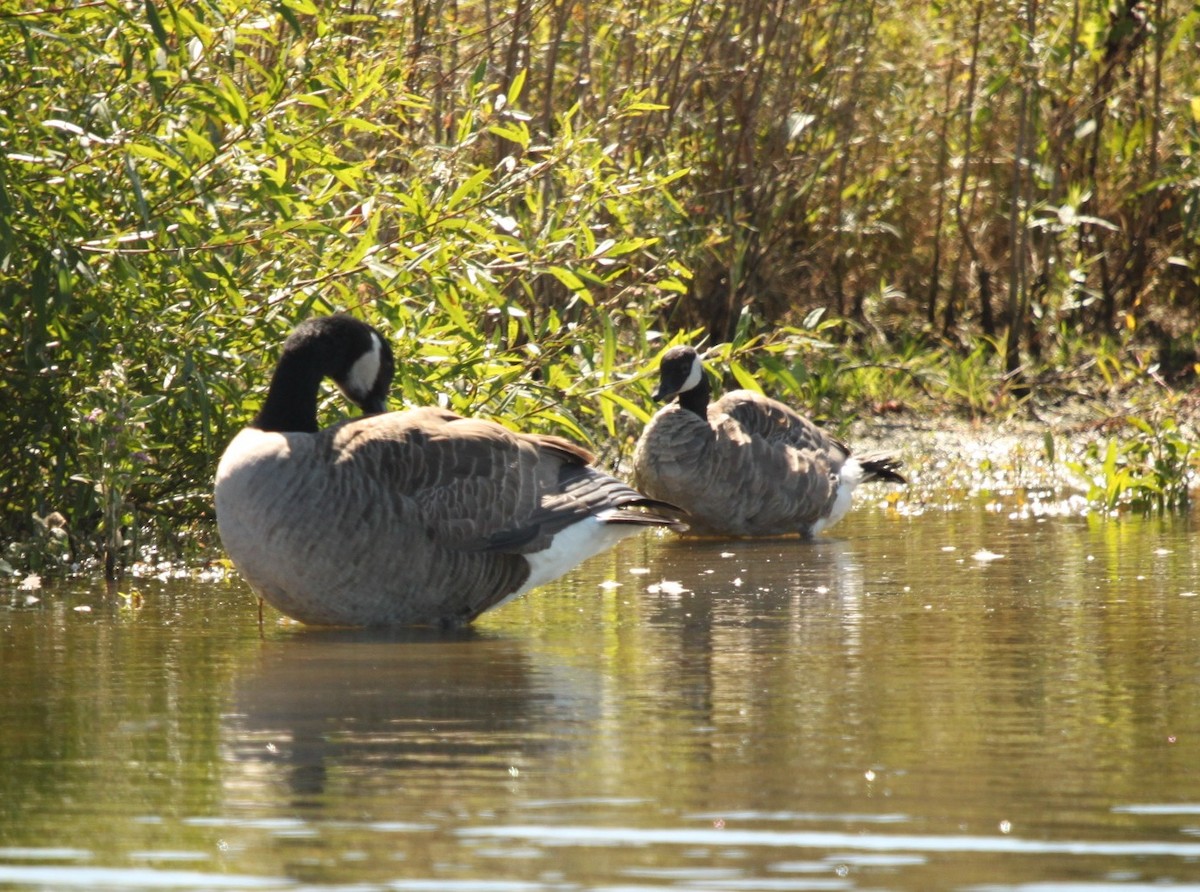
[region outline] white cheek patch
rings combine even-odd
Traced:
[[[357,360],[350,369],[345,379],[341,384],[343,391],[352,399],[359,400],[371,391],[374,386],[380,370],[381,361],[382,345],[379,335],[372,331],[372,348]]]
[[[679,389],[680,394],[692,390],[699,385],[703,373],[701,360],[698,355],[693,358],[691,367],[687,378],[683,384]]]

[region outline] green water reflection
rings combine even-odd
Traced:
[[[1017,888],[1021,883],[1200,884],[1200,551],[1189,519],[1110,521],[1017,517],[984,506],[906,517],[868,505],[821,541],[693,542],[649,537],[626,543],[556,585],[502,608],[465,633],[305,631],[270,614],[260,630],[253,600],[238,580],[139,578],[133,603],[81,582],[36,592],[36,604],[10,587],[0,621],[0,887],[294,888],[335,884],[394,889],[844,889]]]

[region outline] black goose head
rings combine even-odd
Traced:
[[[317,428],[316,409],[320,381],[326,377],[331,378],[345,396],[366,414],[375,414],[386,411],[387,394],[394,374],[394,357],[389,344],[374,328],[346,314],[341,313],[308,320],[297,326],[285,341],[266,399],[252,426],[265,430],[315,432]]]
[[[664,353],[660,361],[660,383],[652,397],[657,401],[662,402],[678,396],[681,405],[703,416],[705,411],[710,393],[710,387],[699,356],[694,348],[684,345],[671,348]]]

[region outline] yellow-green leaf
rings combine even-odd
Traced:
[[[756,380],[740,363],[735,360],[730,360],[728,364],[730,370],[734,377],[742,388],[756,392],[761,393],[762,389]]]
[[[506,95],[507,106],[511,106],[515,104],[520,96],[526,79],[527,71],[523,69],[516,73],[510,85]]]
[[[447,203],[447,210],[452,211],[458,208],[466,197],[474,195],[481,185],[490,176],[490,170],[485,168],[477,171],[457,187],[450,197]]]
[[[594,304],[593,299],[583,280],[574,272],[564,267],[558,266],[551,266],[548,271],[566,287],[579,296],[590,306]]]

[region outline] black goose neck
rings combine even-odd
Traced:
[[[703,419],[707,419],[707,409],[711,394],[710,385],[706,374],[702,372],[700,378],[700,382],[694,387],[679,394],[678,401],[682,408],[693,413]]]
[[[265,401],[251,424],[255,428],[266,431],[315,433],[318,429],[317,418],[317,398],[323,371],[319,365],[300,353],[285,351],[276,368]]]

